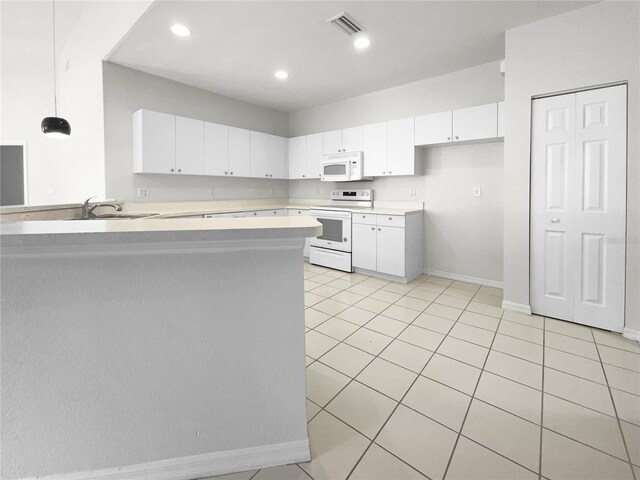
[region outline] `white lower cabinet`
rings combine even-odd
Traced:
[[[377,272],[403,277],[405,276],[405,229],[400,227],[377,226],[377,251],[379,252],[377,256]]]
[[[375,225],[361,224],[352,223],[352,266],[373,271],[377,271],[377,230]]]
[[[353,267],[394,277],[398,277],[408,282],[415,278],[422,273],[422,247],[423,241],[422,214],[400,215],[353,214],[352,221],[352,261]]]

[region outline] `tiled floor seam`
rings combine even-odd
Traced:
[[[487,353],[482,366],[480,374],[477,380],[473,391],[471,397],[471,399],[467,407],[458,433],[451,452],[446,466],[443,475],[443,480],[445,480],[450,467],[458,445],[459,441],[461,435],[470,410],[481,379],[487,362],[489,354]],[[497,335],[497,330],[499,327],[502,320],[501,318],[495,333],[494,331],[492,340],[488,350],[489,353],[494,342]]]
[[[542,351],[542,361],[541,396],[540,427],[539,448],[539,455],[538,476],[539,480],[542,480],[543,458],[543,447],[544,415],[544,405],[545,391],[544,387],[545,371],[545,357],[546,323],[546,319],[547,318],[543,317],[543,328]]]
[[[634,480],[637,480],[635,470],[632,462],[624,432],[622,428],[621,421],[619,417],[616,404],[614,399],[613,394],[609,385],[607,374],[603,364],[599,348],[596,342],[596,349],[601,365],[610,397],[613,407],[616,419],[622,439],[630,469]],[[593,334],[593,330],[590,331],[595,343],[595,335]]]
[[[431,355],[429,359],[425,364],[419,373],[405,392],[401,398],[397,403],[374,437],[371,443],[374,443],[389,421],[395,413],[399,406],[403,401],[406,396],[418,379],[422,374],[434,355]],[[349,473],[346,478],[348,480],[351,476],[359,464],[371,445],[369,445],[363,454],[359,458],[354,466]],[[434,351],[434,352],[438,350],[442,343],[446,338],[451,329],[443,336],[443,337]],[[430,478],[422,472],[419,472],[423,475],[428,478]],[[388,346],[380,352],[380,355]],[[410,326],[408,325],[403,331]],[[410,465],[414,469],[416,468]]]

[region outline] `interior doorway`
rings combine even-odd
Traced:
[[[27,191],[26,146],[23,144],[4,144],[0,146],[0,206],[23,205],[27,204]]]
[[[617,85],[532,100],[531,167],[531,237],[530,242],[531,312],[619,332],[624,329],[626,231],[627,126],[627,85]]]

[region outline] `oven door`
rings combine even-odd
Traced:
[[[341,211],[319,210],[311,210],[311,216],[317,219],[323,226],[323,231],[322,235],[311,239],[310,245],[312,246],[342,251],[345,252],[351,252],[351,212]]]
[[[349,181],[351,178],[351,162],[347,160],[330,161],[324,160],[321,165],[321,181]]]

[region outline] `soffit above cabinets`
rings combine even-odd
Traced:
[[[108,57],[108,61],[234,98],[283,111],[296,111],[450,72],[504,58],[504,30],[589,5],[593,2],[537,1],[349,1],[181,1],[167,0],[156,2]],[[365,52],[354,49],[350,39],[325,20],[345,11],[358,20],[371,39],[371,45]],[[176,23],[185,24],[192,32],[191,36],[182,39],[171,34],[170,26]],[[280,68],[289,72],[287,81],[276,80],[273,73]]]

